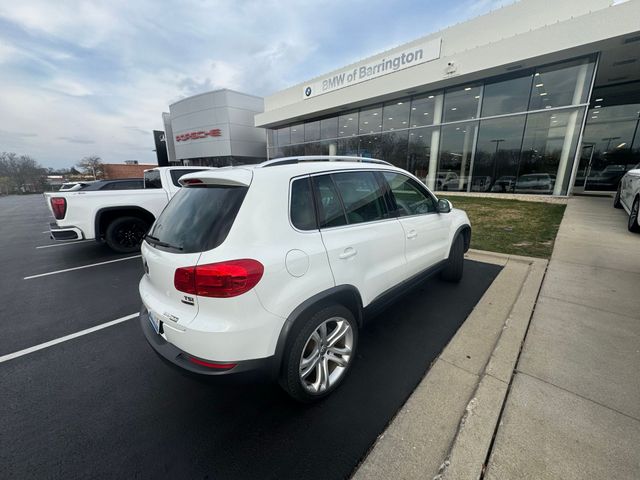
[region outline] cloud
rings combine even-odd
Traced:
[[[94,144],[97,143],[93,140],[88,139],[79,137],[58,137],[59,140],[62,140],[70,143],[83,144]]]
[[[22,0],[18,2],[0,2],[0,109],[3,149],[9,148],[33,156],[46,166],[70,166],[84,156],[95,154],[112,163],[132,158],[145,162],[155,162],[154,143],[151,131],[163,129],[161,114],[171,103],[188,96],[219,88],[229,88],[257,95],[266,95],[390,47],[468,17],[471,13],[458,11],[463,6],[478,14],[502,2],[494,0],[421,0],[389,2],[385,0],[319,0],[310,3],[297,0],[159,0],[112,0],[108,2],[93,0]],[[36,132],[32,138],[15,132]]]

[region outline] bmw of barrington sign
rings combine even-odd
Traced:
[[[376,59],[338,72],[303,87],[303,99],[307,99],[385,75],[436,59],[440,58],[441,38],[437,38],[405,49],[390,55],[380,56]]]

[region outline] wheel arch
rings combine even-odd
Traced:
[[[459,235],[463,235],[464,245],[464,252],[468,251],[470,247],[471,235],[472,231],[471,230],[471,226],[467,224],[459,226],[453,236],[451,245],[453,245]]]
[[[303,319],[325,307],[332,304],[341,304],[352,312],[359,327],[363,326],[363,310],[361,297],[356,287],[352,285],[340,285],[321,292],[311,297],[300,304],[287,318],[282,328],[277,341],[274,357],[274,375],[279,376],[286,347],[302,324]]]
[[[96,213],[94,223],[96,241],[99,241],[103,238],[109,224],[114,220],[120,217],[129,216],[137,217],[142,219],[150,225],[155,221],[155,216],[147,210],[138,206],[119,206],[117,207],[107,207],[99,209]]]

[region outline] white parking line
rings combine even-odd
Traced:
[[[74,333],[31,347],[12,353],[0,357],[0,363],[20,357],[58,344],[105,328],[115,325],[134,318],[138,317],[139,313],[134,313],[129,315]]]
[[[69,245],[74,244],[84,243],[91,242],[96,242],[93,240],[80,240],[76,241],[70,241],[66,243],[60,243],[48,245],[39,246],[35,247],[36,249],[40,249],[56,247]]]
[[[76,267],[61,270],[28,276],[23,278],[25,280],[47,276],[82,269],[103,265],[133,259],[140,258],[141,255],[134,256],[107,261],[92,264]]]

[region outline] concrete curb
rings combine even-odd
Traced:
[[[354,475],[353,479],[429,478],[442,479],[476,479],[481,476],[497,423],[506,397],[513,372],[535,305],[548,262],[542,259],[470,250],[466,258],[478,261],[502,265],[503,269],[459,330],[436,360],[425,377],[374,446]]]

